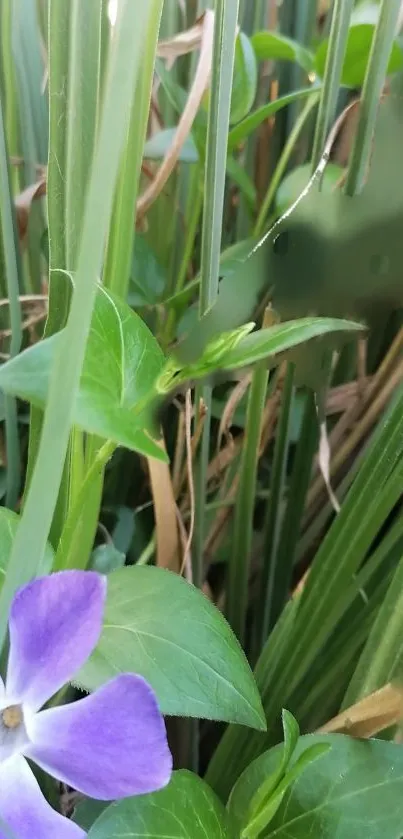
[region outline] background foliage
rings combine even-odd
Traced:
[[[285,715],[282,765],[258,799],[252,799],[279,761],[282,708],[292,712],[304,734],[322,727],[336,714],[399,679],[403,646],[401,485],[403,476],[402,257],[403,182],[400,167],[403,100],[402,8],[399,0],[376,2],[289,0],[192,2],[120,0],[117,10],[105,0],[1,0],[0,221],[1,428],[0,433],[0,635],[4,640],[9,603],[17,587],[38,573],[71,568],[94,568],[110,575],[104,633],[76,685],[90,691],[117,671],[134,670],[149,679],[166,714],[177,770],[168,789],[145,799],[114,805],[99,816],[89,836],[100,839],[121,823],[135,837],[138,823],[160,837],[165,807],[171,808],[171,836],[196,836],[193,817],[179,804],[189,797],[209,836],[367,836],[397,839],[403,833],[401,747],[397,744],[401,702],[398,688],[387,706],[382,690],[358,714],[382,740],[359,744],[339,733],[298,739]],[[88,829],[100,811],[87,802],[80,817]],[[344,803],[350,789],[358,790],[353,805]],[[347,777],[335,788],[332,780],[346,769]],[[255,670],[262,708],[247,661]],[[231,723],[224,732],[215,721]]]

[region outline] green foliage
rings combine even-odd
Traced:
[[[173,839],[205,839],[206,835],[212,839],[235,839],[236,835],[229,817],[220,801],[203,781],[190,773],[182,770],[174,773],[169,785],[164,789],[151,795],[128,799],[113,805],[104,812],[93,825],[88,835],[90,839],[116,839],[124,833],[126,839],[134,839],[139,836],[139,831],[145,839],[163,839],[168,835]]]
[[[403,456],[401,331],[403,183],[400,164],[403,117],[400,0],[372,3],[337,0],[319,21],[317,0],[284,0],[269,20],[267,2],[122,0],[112,27],[107,0],[22,0],[0,4],[1,61],[0,76],[0,397],[0,496],[0,641],[4,641],[9,607],[16,588],[36,575],[70,568],[95,569],[108,578],[106,611],[100,640],[75,682],[89,692],[121,672],[140,673],[153,686],[163,713],[180,719],[168,724],[176,765],[194,769],[176,771],[164,790],[115,803],[80,801],[73,818],[92,837],[179,837],[331,839],[401,839],[403,762],[401,745],[386,740],[361,742],[339,735],[306,735],[351,703],[401,676],[403,521],[401,511]],[[351,104],[362,87],[361,106]]]
[[[13,544],[19,524],[20,517],[11,510],[4,508],[0,508],[0,585],[2,585],[7,572],[7,568]],[[48,543],[39,568],[41,574],[50,573],[54,560],[54,552]]]
[[[368,23],[363,23],[350,26],[342,72],[341,82],[348,87],[356,88],[362,86],[364,80],[368,58],[375,30],[375,26]],[[388,75],[401,69],[403,62],[403,54],[400,45],[395,40],[393,44],[387,69]],[[328,48],[328,41],[324,40],[319,46],[315,56],[315,68],[319,76],[323,76]]]
[[[77,677],[78,683],[90,691],[120,672],[131,671],[141,673],[154,687],[164,713],[234,721],[262,729],[264,722],[260,700],[245,657],[225,620],[206,598],[193,587],[172,573],[159,569],[140,567],[119,569],[109,575],[107,602],[103,633],[94,653]],[[173,679],[177,687],[176,692],[171,691]]]
[[[298,760],[309,747],[323,745],[328,747],[318,759],[309,763],[301,774],[287,790],[279,807],[266,829],[260,834],[262,838],[272,836],[305,839],[310,835],[320,836],[324,839],[367,837],[374,839],[398,839],[401,833],[402,819],[400,800],[403,778],[403,751],[398,744],[376,741],[359,741],[340,735],[317,736],[310,735],[300,738],[294,754]],[[250,801],[269,772],[273,771],[279,759],[281,747],[276,747],[255,760],[243,774],[233,791],[230,804],[230,811],[239,823],[247,809]]]
[[[148,455],[160,458],[165,457],[152,438],[154,427],[152,409],[156,394],[153,386],[163,366],[164,358],[159,346],[139,316],[105,289],[99,287],[93,314],[74,414],[74,422],[78,427]],[[4,390],[43,408],[47,401],[52,364],[59,349],[63,332],[35,345],[1,368],[0,373],[0,385]]]

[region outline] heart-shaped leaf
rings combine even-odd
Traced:
[[[146,455],[166,460],[165,454],[153,439],[155,433],[152,408],[155,400],[154,383],[163,366],[164,356],[158,344],[147,327],[138,315],[104,288],[100,287],[97,295],[74,415],[74,424],[88,432],[93,433]],[[6,393],[10,393],[41,407],[46,403],[52,362],[60,344],[60,333],[38,343],[4,365],[0,369],[0,386]]]
[[[0,586],[3,584],[6,573],[8,563],[16,533],[19,525],[19,515],[7,508],[1,507],[0,510]],[[39,574],[46,574],[50,572],[52,568],[54,557],[54,553],[50,544],[47,544],[45,553],[39,568]]]
[[[78,675],[76,681],[87,690],[93,690],[120,672],[133,672],[141,674],[155,689],[163,714],[190,716],[236,722],[260,729],[265,728],[265,720],[255,682],[243,651],[223,616],[201,592],[174,573],[159,568],[131,566],[112,572],[108,577],[108,589],[103,631],[98,645]]]
[[[403,834],[403,748],[398,744],[375,740],[361,741],[342,735],[307,735],[300,738],[293,758],[298,759],[309,745],[327,744],[331,746],[329,751],[307,766],[304,771],[287,791],[276,814],[261,836],[279,839],[308,839],[311,835],[323,839],[399,839]],[[281,757],[281,745],[265,753],[251,763],[240,777],[231,794],[230,811],[238,823],[242,822],[250,801],[269,773],[273,772]]]
[[[126,799],[113,804],[105,810],[93,825],[88,834],[88,839],[135,839],[182,839],[235,839],[236,835],[230,821],[230,817],[219,800],[205,782],[195,775],[185,770],[174,772],[168,786],[161,790],[152,794]]]

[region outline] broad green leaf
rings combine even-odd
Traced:
[[[0,507],[0,586],[2,585],[5,577],[13,543],[19,524],[20,518],[18,514],[4,507]],[[52,547],[47,543],[46,551],[41,563],[39,571],[40,574],[48,574],[52,569],[54,554]]]
[[[369,23],[362,23],[350,27],[342,73],[342,84],[349,87],[360,87],[363,83],[372,42],[375,26]],[[315,58],[315,70],[323,78],[326,61],[328,46],[328,39],[325,39],[318,47]],[[403,53],[396,40],[392,48],[388,68],[388,74],[395,72],[403,66]]]
[[[304,772],[287,791],[279,809],[262,837],[275,837],[279,839],[306,839],[310,836],[326,839],[401,839],[403,828],[403,749],[401,745],[375,740],[361,741],[342,735],[307,735],[300,738],[295,755],[300,757],[308,745],[327,744],[332,747],[326,754],[306,767]],[[233,791],[231,812],[237,820],[241,820],[251,797],[279,759],[281,747],[276,747],[258,758],[245,770]]]
[[[230,121],[231,124],[237,123],[245,117],[249,112],[253,104],[256,95],[258,75],[256,58],[254,50],[250,40],[242,31],[238,37],[236,43],[231,102]]]
[[[328,752],[331,747],[325,743],[316,743],[305,749],[292,766],[286,773],[261,809],[255,812],[255,815],[250,822],[242,832],[242,839],[256,839],[272,820],[277,812],[282,802],[287,791],[300,776],[308,766]]]
[[[265,725],[260,700],[251,671],[243,652],[229,626],[221,614],[202,593],[175,574],[159,568],[131,566],[111,573],[108,578],[108,587],[104,626],[99,643],[88,661],[77,676],[77,682],[87,690],[93,690],[120,672],[137,672],[148,680],[156,692],[162,712],[166,714],[232,721],[260,729]]]
[[[282,181],[277,192],[275,202],[276,210],[278,215],[282,216],[286,211],[296,200],[308,184],[312,173],[312,168],[310,164],[304,164],[292,170]],[[330,162],[326,167],[323,176],[321,187],[322,192],[329,193],[333,192],[340,180],[344,170],[341,166]]]
[[[150,406],[153,396],[153,384],[162,367],[164,359],[158,344],[140,317],[108,291],[100,287],[97,295],[74,414],[74,424],[85,430],[149,456],[165,459],[164,455],[152,437],[154,429]],[[41,341],[1,367],[0,372],[0,385],[4,390],[41,407],[46,403],[52,361],[62,333]]]
[[[236,835],[231,825],[230,817],[219,800],[205,782],[195,775],[185,770],[174,772],[168,786],[156,793],[127,799],[117,802],[106,809],[89,831],[88,839],[140,839],[208,839],[236,839]]]
[[[357,333],[365,328],[361,325],[350,321],[327,318],[306,318],[298,320],[291,321],[251,333],[252,323],[224,335],[207,345],[202,356],[196,363],[180,368],[175,359],[169,360],[157,384],[158,389],[164,393],[188,381],[212,375],[221,370],[227,371],[244,368],[266,359],[271,367],[280,362],[279,356],[297,346],[314,338],[327,335],[337,342],[337,333]]]
[[[274,100],[260,107],[251,113],[230,130],[228,137],[228,151],[232,150],[245,140],[253,131],[257,129],[262,122],[269,119],[280,110],[288,105],[305,98],[313,93],[313,88],[309,87],[285,95]]]
[[[262,31],[254,34],[252,38],[252,42],[256,55],[259,60],[283,60],[295,62],[308,72],[312,71],[314,64],[314,57],[312,53],[297,42],[285,36],[278,33],[266,31]]]
[[[144,157],[148,159],[161,159],[166,155],[173,142],[177,128],[167,128],[153,135],[146,143],[144,149]],[[178,160],[185,163],[197,163],[199,159],[198,151],[191,135],[189,135],[185,140],[181,148]]]

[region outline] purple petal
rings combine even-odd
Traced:
[[[12,604],[9,623],[10,637],[10,652],[6,684],[8,696],[27,705],[33,710],[37,710],[77,672],[92,651],[100,636],[106,589],[106,578],[94,572],[65,571],[35,580],[17,592]]]
[[[7,761],[0,766],[0,816],[6,828],[8,827],[18,839],[63,839],[85,839],[86,834],[81,828],[52,809],[46,801],[32,772],[24,758],[18,756]],[[0,839],[8,839],[8,835],[3,833],[0,825]]]
[[[167,741],[164,721],[159,711],[154,692],[142,677],[131,674],[124,674],[114,679],[89,696],[75,703],[42,711],[31,720],[28,732],[31,742],[25,754],[52,775],[77,790],[96,799],[109,800],[154,791],[166,785],[169,781],[172,769],[172,760]]]

